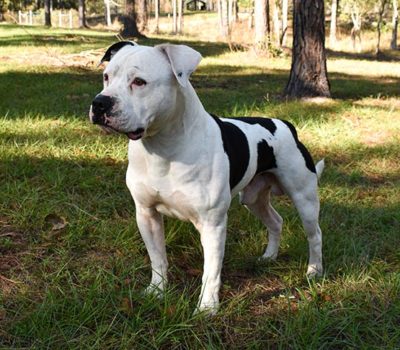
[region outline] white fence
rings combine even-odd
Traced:
[[[18,23],[21,25],[45,25],[44,18],[44,12],[34,12],[30,10],[25,12],[21,11],[18,11]],[[53,10],[52,16],[52,20],[53,26],[55,23],[54,16],[58,16],[58,27],[65,27],[72,28],[74,27],[73,14],[73,10],[69,10],[64,12],[60,10],[57,15]]]
[[[21,24],[29,25],[33,25],[33,13],[31,10],[27,12],[18,11],[18,23]]]

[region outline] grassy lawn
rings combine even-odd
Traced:
[[[201,287],[202,253],[199,236],[190,224],[166,218],[166,236],[170,270],[170,286],[162,301],[141,294],[150,279],[149,261],[134,220],[134,206],[124,182],[126,166],[127,138],[117,136],[107,136],[88,122],[87,112],[92,99],[101,89],[101,68],[96,67],[103,48],[117,40],[112,32],[53,30],[0,25],[0,348],[75,349],[322,349],[400,349],[400,61],[376,61],[353,55],[331,54],[328,65],[334,100],[317,102],[282,101],[279,96],[288,78],[290,58],[258,58],[247,52],[230,52],[225,44],[185,40],[205,57],[192,80],[207,110],[220,115],[267,115],[292,121],[316,160],[325,157],[326,165],[320,188],[325,276],[315,282],[305,279],[308,247],[298,216],[286,198],[274,198],[274,205],[285,221],[280,253],[277,262],[261,263],[257,261],[267,242],[264,227],[234,200],[230,211],[226,253],[223,272],[222,307],[217,316],[211,319],[192,315]],[[177,42],[177,38],[164,36],[146,40],[141,43],[153,45],[163,41]]]

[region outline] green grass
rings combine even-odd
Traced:
[[[212,319],[192,315],[200,289],[202,252],[198,234],[191,225],[170,219],[166,220],[167,250],[171,268],[169,289],[161,301],[141,294],[150,279],[150,265],[134,220],[134,206],[124,182],[126,164],[126,137],[106,136],[88,123],[87,112],[92,98],[101,88],[101,68],[95,68],[95,58],[89,65],[71,65],[71,55],[84,50],[98,50],[107,47],[114,39],[113,33],[28,28],[0,25],[0,348],[65,349],[322,349],[398,349],[400,345],[400,174],[400,105],[399,101],[400,63],[371,61],[354,57],[332,56],[328,63],[334,100],[319,103],[281,100],[279,95],[288,79],[289,58],[268,59],[241,52],[231,53],[224,44],[184,41],[200,50],[205,58],[192,80],[207,110],[222,115],[267,115],[287,119],[296,125],[300,135],[316,159],[326,158],[326,167],[320,187],[325,277],[316,281],[306,280],[307,243],[297,215],[287,199],[278,197],[273,203],[285,221],[280,253],[277,262],[263,263],[256,261],[268,242],[263,226],[234,200],[230,212],[220,312]],[[177,38],[159,38],[143,41],[147,44],[156,44],[164,40],[176,42]],[[64,64],[54,64],[51,55],[62,59]]]

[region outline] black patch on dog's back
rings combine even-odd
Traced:
[[[221,121],[218,117],[211,115],[219,127],[220,129],[224,150],[228,157],[230,166],[230,176],[229,180],[231,189],[233,189],[240,181],[243,177],[249,165],[250,153],[249,145],[245,134],[233,123]]]
[[[257,159],[257,169],[256,174],[258,174],[277,167],[276,162],[275,156],[273,151],[273,147],[269,146],[269,144],[264,140],[258,142],[257,147],[258,156]]]
[[[275,124],[272,119],[267,118],[255,117],[235,117],[234,120],[239,120],[246,123],[251,124],[258,124],[266,129],[267,129],[273,136],[277,128]]]
[[[290,130],[297,145],[297,146],[301,153],[305,161],[306,165],[306,166],[311,172],[316,173],[315,165],[313,160],[310,154],[304,145],[299,141],[296,129],[295,128],[292,124],[286,121],[282,120],[288,127]]]

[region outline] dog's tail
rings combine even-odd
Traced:
[[[323,159],[319,161],[315,166],[318,179],[320,179],[321,176],[324,169],[325,165],[324,159]]]

